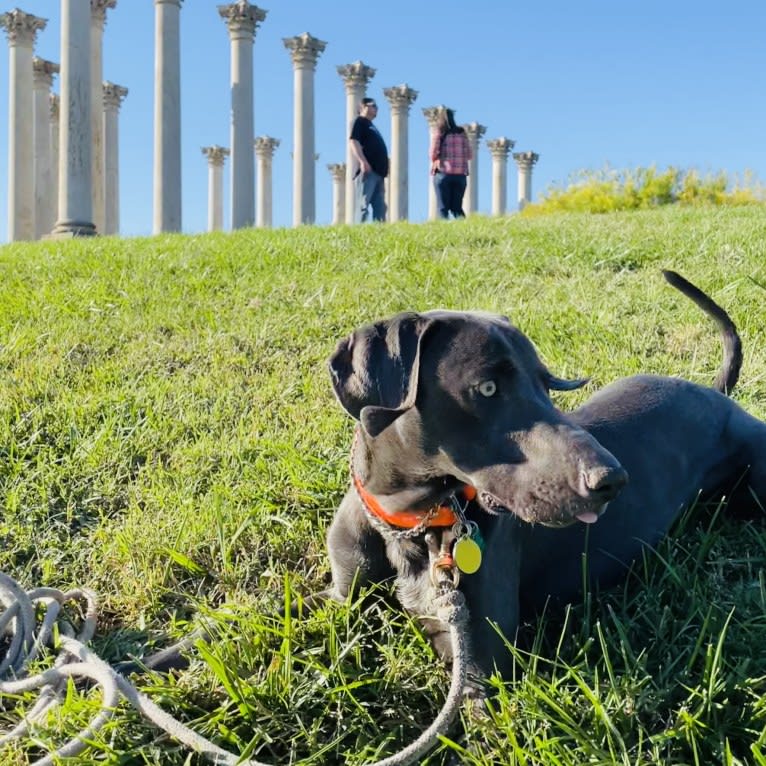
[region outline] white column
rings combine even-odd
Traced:
[[[60,142],[58,219],[52,235],[56,237],[68,237],[92,235],[96,233],[92,218],[91,182],[92,178],[92,147],[90,113],[91,92],[90,79],[91,54],[90,19],[90,0],[61,0],[61,65],[60,108]]]
[[[255,194],[255,169],[252,149],[254,137],[253,73],[253,43],[257,26],[266,18],[266,11],[243,0],[231,4],[218,6],[220,16],[225,19],[228,28],[231,46],[231,223],[233,229],[252,226],[254,222]]]
[[[54,196],[52,191],[51,121],[50,98],[54,75],[59,72],[59,65],[34,56],[33,63],[34,97],[34,205],[35,239],[39,239],[51,232],[55,223],[56,210],[53,206]]]
[[[280,144],[280,139],[265,136],[255,137],[254,143],[258,164],[258,192],[257,196],[258,202],[256,221],[256,227],[272,227],[272,163],[274,152]]]
[[[104,226],[103,233],[107,235],[114,235],[119,233],[120,223],[119,165],[119,112],[122,102],[128,94],[128,89],[110,82],[104,82],[102,86],[102,97],[104,108],[103,120],[104,126]]]
[[[37,32],[45,28],[48,21],[15,9],[0,15],[0,25],[5,29],[9,44],[9,112],[8,135],[8,236],[10,241],[31,240],[35,235],[34,204],[34,136],[32,128],[34,116],[33,95],[33,50]]]
[[[50,119],[50,135],[51,189],[50,201],[51,209],[51,231],[55,224],[58,208],[59,167],[60,157],[59,150],[60,114],[60,100],[57,94],[51,93],[49,97]]]
[[[527,152],[515,153],[512,155],[518,167],[518,183],[517,187],[518,197],[518,209],[521,210],[532,201],[532,173],[533,167],[539,159],[539,155],[533,152],[529,151]]]
[[[346,167],[346,163],[336,163],[334,164],[328,164],[327,167],[331,174],[333,185],[333,207],[332,224],[336,225],[344,223],[345,219],[345,189]]]
[[[472,157],[468,164],[469,174],[467,178],[467,184],[464,203],[464,210],[467,215],[478,212],[479,207],[478,202],[479,177],[478,170],[478,157],[480,145],[480,140],[486,132],[487,127],[476,122],[467,124],[463,125],[471,147]]]
[[[418,93],[407,85],[404,84],[389,88],[385,88],[383,92],[391,107],[391,166],[388,180],[388,189],[389,197],[388,201],[389,219],[393,222],[408,219],[408,189],[409,181],[408,172],[409,162],[408,139],[408,124],[410,109],[417,97]]]
[[[153,187],[153,233],[181,231],[182,226],[181,114],[180,69],[180,12],[182,0],[155,0],[154,142]]]
[[[376,70],[366,65],[361,61],[357,61],[351,64],[338,66],[337,71],[344,81],[346,96],[346,119],[344,140],[346,148],[346,176],[345,189],[346,211],[346,223],[352,224],[359,221],[361,214],[361,209],[356,199],[354,175],[358,166],[350,148],[349,139],[352,125],[358,113],[361,100],[365,97],[368,83],[374,77]]]
[[[310,224],[315,223],[315,123],[314,74],[318,57],[326,47],[326,43],[305,33],[295,37],[282,39],[285,46],[290,51],[294,69],[294,129],[293,152],[293,225]]]
[[[508,156],[515,142],[504,137],[486,141],[492,157],[492,215],[504,215],[507,208],[507,162]]]
[[[201,150],[208,160],[208,231],[217,231],[223,229],[223,170],[225,159],[230,153],[229,149],[216,145],[205,147]]]
[[[92,198],[93,220],[97,233],[105,233],[105,187],[104,170],[105,166],[104,143],[104,118],[102,82],[103,78],[103,33],[106,20],[106,10],[115,8],[117,0],[91,0],[91,125],[92,147]]]
[[[431,162],[429,155],[428,160],[428,220],[433,221],[437,220],[439,217],[436,192],[433,181],[433,176],[430,174]],[[437,127],[438,120],[440,115],[445,108],[443,104],[438,106],[423,108],[423,114],[427,121],[429,129],[428,148],[429,154],[432,136]]]

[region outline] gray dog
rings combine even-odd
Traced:
[[[333,583],[323,595],[343,601],[354,587],[393,579],[401,606],[421,619],[439,654],[449,662],[451,651],[448,628],[431,615],[433,550],[453,556],[462,572],[459,584],[470,609],[471,672],[481,679],[496,669],[506,675],[512,658],[497,630],[513,641],[521,616],[542,609],[549,598],[569,602],[581,599],[583,554],[586,550],[589,586],[607,587],[622,578],[645,545],[656,545],[682,510],[697,499],[735,492],[730,503],[766,500],[766,425],[745,412],[726,396],[737,381],[741,359],[739,336],[727,314],[703,293],[674,272],[664,272],[667,279],[717,321],[723,339],[724,360],[714,389],[673,378],[638,374],[609,385],[576,410],[564,414],[551,403],[549,390],[573,390],[587,381],[565,381],[552,375],[539,359],[531,342],[503,316],[442,311],[406,313],[361,328],[339,343],[329,363],[335,393],[344,410],[358,422],[351,460],[352,483],[329,529],[328,543]],[[482,694],[478,685],[465,692]]]

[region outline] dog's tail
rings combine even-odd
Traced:
[[[725,310],[717,304],[701,290],[674,271],[668,270],[663,270],[663,275],[668,282],[691,300],[715,321],[720,331],[723,349],[723,361],[713,386],[717,390],[727,395],[731,393],[737,383],[742,363],[742,355],[741,340],[734,323]]]

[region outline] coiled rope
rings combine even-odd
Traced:
[[[33,723],[40,720],[63,697],[68,679],[89,679],[102,689],[101,709],[88,725],[69,741],[54,752],[34,762],[32,766],[53,766],[56,760],[74,756],[88,748],[99,730],[112,718],[121,699],[125,699],[145,717],[176,740],[220,766],[270,766],[252,759],[244,760],[204,738],[165,712],[85,645],[95,635],[97,616],[97,598],[91,590],[79,589],[64,592],[51,588],[38,588],[27,592],[6,574],[0,572],[0,600],[6,609],[0,616],[0,636],[7,637],[8,648],[0,664],[0,696],[18,694],[40,688],[38,699],[24,717],[12,730],[0,735],[0,752],[11,741],[24,737]],[[449,573],[442,573],[435,585],[434,607],[440,620],[449,625],[453,652],[452,680],[444,706],[432,724],[412,743],[396,754],[373,763],[368,766],[404,766],[413,762],[428,751],[447,730],[459,710],[466,674],[468,650],[466,636],[468,613],[463,594],[455,589]],[[51,647],[56,630],[59,635],[59,653],[52,667],[32,676],[26,675],[29,664],[40,656],[45,647]],[[69,602],[84,602],[85,616],[78,635],[69,622],[59,617],[62,607]]]

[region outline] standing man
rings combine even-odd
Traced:
[[[389,162],[386,144],[372,121],[377,114],[377,104],[373,98],[363,98],[360,103],[359,114],[353,124],[350,137],[351,150],[358,164],[355,176],[357,184],[357,202],[361,204],[362,222],[366,222],[371,207],[373,221],[385,222],[386,212],[384,181],[388,174]]]

